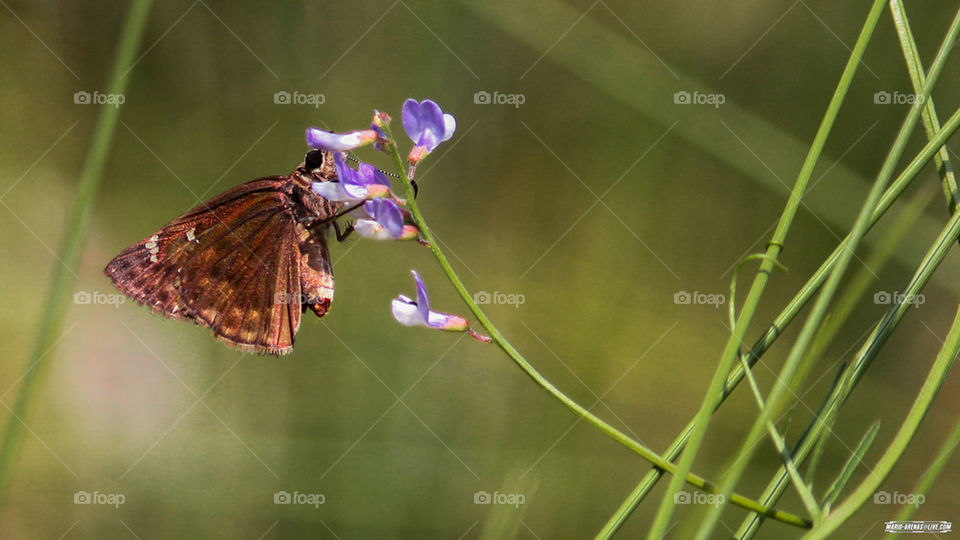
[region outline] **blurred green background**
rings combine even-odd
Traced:
[[[524,296],[522,305],[489,304],[487,313],[546,376],[578,402],[659,452],[696,412],[728,334],[726,305],[676,304],[677,292],[727,295],[731,269],[742,256],[764,248],[869,7],[865,2],[532,2],[236,2],[179,0],[156,3],[128,86],[82,264],[76,268],[76,291],[104,299],[116,293],[100,270],[115,254],[205,198],[257,176],[287,173],[303,159],[306,126],[345,130],[365,127],[375,107],[398,117],[405,97],[432,98],[457,117],[459,130],[419,169],[420,205],[470,290]],[[414,243],[387,244],[355,238],[332,247],[338,289],[332,313],[320,321],[307,313],[293,355],[281,358],[241,355],[212,340],[207,330],[157,317],[132,302],[72,304],[35,401],[0,525],[2,537],[459,537],[582,538],[595,533],[649,468],[643,460],[583,423],[532,383],[497,349],[458,335],[399,327],[389,315],[390,298],[414,292],[409,268],[424,274],[436,310],[467,312],[427,251]],[[74,102],[75,92],[103,92],[128,5],[124,2],[7,2],[0,11],[0,186],[1,402],[10,407],[18,393],[98,107]],[[868,49],[782,257],[789,271],[775,274],[750,334],[752,341],[846,233],[908,107],[876,103],[874,93],[912,91],[888,12]],[[842,412],[814,489],[821,494],[872,421],[882,420],[880,435],[853,480],[862,479],[899,424],[940,344],[959,296],[960,261],[953,253]],[[872,301],[874,292],[899,290],[947,215],[932,165],[907,193],[932,201],[889,266],[876,268],[873,289],[818,366],[786,431],[793,439],[806,424],[838,370],[886,307]],[[717,414],[694,469],[707,478],[721,480],[757,409],[744,387]],[[909,493],[956,417],[955,375],[884,489]],[[909,12],[925,64],[929,63],[952,15],[950,3],[928,3]],[[915,519],[957,519],[960,473],[949,465]],[[870,503],[842,530],[843,537],[879,537],[900,508]],[[780,461],[766,440],[737,491],[756,498]],[[950,60],[934,94],[944,118],[959,105],[960,63]],[[621,531],[626,539],[644,535],[665,485],[660,486]],[[793,326],[754,372],[767,389],[796,330]],[[704,507],[679,507],[671,537],[683,538]],[[474,504],[477,492],[524,495],[521,506]],[[280,491],[324,495],[323,505],[274,504]],[[122,506],[74,504],[80,492],[124,495]],[[679,91],[724,96],[722,105],[675,103]],[[280,93],[324,96],[320,105],[274,103]],[[797,530],[769,521],[760,538],[796,538]],[[520,98],[522,105],[483,103],[477,92]],[[746,512],[730,507],[722,522],[734,530]],[[359,157],[388,168],[386,157],[364,149]],[[803,514],[800,500],[789,494],[779,506]],[[869,236],[861,258],[884,236],[882,227]],[[910,150],[923,144],[919,128]]]

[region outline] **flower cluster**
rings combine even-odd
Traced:
[[[345,203],[348,210],[343,214],[358,218],[352,228],[363,237],[377,240],[414,239],[419,237],[419,231],[405,208],[406,202],[393,194],[388,176],[371,164],[360,162],[353,169],[347,162],[344,152],[372,144],[376,149],[388,151],[394,143],[389,136],[389,115],[376,110],[369,129],[343,133],[335,133],[310,127],[306,133],[307,143],[313,148],[334,152],[337,181],[313,183],[312,190],[327,200]],[[404,129],[414,144],[408,156],[411,169],[408,179],[412,182],[414,167],[441,143],[451,138],[456,128],[456,121],[452,115],[444,113],[435,101],[407,99],[402,106],[402,121]],[[461,332],[469,331],[471,335],[486,342],[490,340],[470,330],[467,320],[459,316],[431,310],[425,284],[417,272],[412,270],[417,290],[416,301],[402,294],[392,301],[392,315],[402,325]]]

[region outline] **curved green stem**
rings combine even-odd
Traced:
[[[767,259],[763,261],[749,291],[740,315],[725,346],[714,374],[689,433],[689,438],[679,458],[679,472],[671,481],[661,502],[648,535],[650,540],[658,540],[667,532],[675,506],[672,499],[682,487],[681,481],[684,474],[691,470],[717,403],[721,398],[727,378],[736,361],[739,351],[765,288],[774,264],[770,261],[777,259],[824,146],[838,115],[842,104],[884,7],[884,0],[875,0],[856,42],[793,187],[775,231],[766,251]],[[708,513],[707,521],[698,536],[702,537],[719,515],[719,509]],[[779,404],[779,394],[776,387],[772,395],[768,396],[766,412]],[[729,483],[738,479],[741,472],[737,472],[725,482],[724,493],[733,493]],[[837,265],[842,269],[846,266],[846,253],[842,253]],[[762,413],[756,423],[764,425],[770,416]],[[739,459],[736,464],[742,468],[749,459]],[[858,241],[855,234],[851,240],[854,248]],[[872,201],[868,208],[871,212],[877,201]],[[870,213],[858,223],[864,225]],[[751,440],[756,436],[756,431],[751,430]],[[877,199],[883,191],[875,192]]]
[[[570,398],[538,372],[512,344],[496,328],[472,297],[439,246],[417,205],[413,188],[409,181],[404,181],[406,205],[422,236],[433,253],[437,261],[461,298],[494,342],[536,383],[578,416],[599,430],[659,468],[672,474],[677,474],[677,466],[603,420]],[[800,527],[809,528],[812,524],[808,519],[764,506],[733,492],[729,498],[732,504],[782,522]],[[407,169],[389,127],[383,128],[389,140],[388,149],[398,173],[402,178],[407,178]],[[710,493],[716,491],[714,484],[695,474],[689,473],[684,475],[684,481],[697,488]]]
[[[3,404],[11,414],[6,426],[0,451],[0,506],[4,502],[30,405],[48,361],[43,360],[55,345],[73,285],[73,269],[79,261],[94,202],[100,183],[120,111],[118,107],[104,105],[100,107],[98,119],[80,177],[74,205],[65,230],[66,236],[58,258],[61,263],[56,269],[32,353],[26,365],[30,366],[23,377],[19,394],[12,409]],[[130,5],[124,29],[116,50],[113,66],[107,88],[109,94],[124,94],[129,78],[123,76],[134,60],[149,14],[151,0],[137,0]]]

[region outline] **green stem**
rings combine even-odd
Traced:
[[[845,401],[886,340],[905,315],[910,305],[908,302],[901,302],[886,313],[857,353],[854,362],[843,370],[832,386],[816,415],[799,439],[792,453],[794,461],[802,464],[817,447],[823,437],[827,435],[840,407]],[[946,255],[953,241],[950,236],[954,227],[960,226],[960,221],[955,219],[942,232],[936,244],[923,259],[916,274],[906,286],[903,298],[908,299],[919,293],[932,276],[935,270]],[[787,477],[786,470],[782,466],[768,484],[761,496],[761,500],[768,505],[776,502],[785,490]],[[751,515],[741,525],[735,537],[743,539],[753,537],[763,519]],[[902,231],[895,231],[893,235],[902,235]],[[911,212],[920,210],[920,204]]]
[[[38,389],[42,375],[50,361],[43,358],[55,344],[70,297],[73,285],[73,268],[78,264],[96,197],[119,115],[119,107],[104,105],[99,108],[98,119],[80,177],[75,202],[66,227],[66,236],[58,257],[61,263],[56,268],[36,339],[18,395],[5,429],[0,454],[0,506],[5,502],[15,462],[32,399]],[[129,79],[122,76],[133,62],[140,43],[149,13],[151,0],[135,0],[130,7],[123,32],[118,43],[108,84],[108,94],[124,94]]]
[[[676,474],[677,469],[675,465],[615,428],[567,396],[535,369],[512,345],[493,324],[475,301],[445,256],[418,207],[412,185],[409,181],[404,181],[406,205],[422,236],[439,264],[461,298],[493,341],[535,382],[579,417],[654,465],[672,474]],[[811,522],[803,517],[762,506],[751,500],[733,492],[729,497],[732,504],[782,522],[804,528],[810,527]],[[399,177],[406,178],[408,173],[389,126],[383,128],[389,141],[388,149]],[[701,477],[688,472],[684,477],[684,481],[697,488],[710,493],[714,492],[715,486]]]
[[[944,441],[930,467],[927,472],[923,474],[915,488],[911,490],[911,494],[915,495],[926,496],[941,473],[960,444],[960,420],[954,426],[950,434]],[[897,521],[905,521],[910,520],[918,508],[916,505],[904,505],[900,513],[897,517]],[[898,538],[900,535],[893,535],[892,539]]]
[[[687,442],[679,461],[678,476],[674,476],[663,498],[647,538],[658,540],[667,532],[675,506],[673,499],[682,486],[682,477],[690,471],[709,424],[713,412],[723,392],[724,384],[733,366],[772,269],[784,242],[818,160],[864,52],[883,9],[884,0],[875,0],[855,45],[799,174],[774,234],[766,250],[766,258],[762,263],[749,292],[739,319],[729,338],[704,399],[697,414]]]
[[[847,243],[849,235],[834,250],[775,319],[765,332],[756,342],[748,353],[747,363],[752,367],[774,343],[823,284]],[[886,192],[871,217],[870,227],[873,227],[919,174],[925,165],[937,151],[960,127],[960,110],[945,123],[943,127],[904,170]],[[658,482],[664,472],[660,469],[652,468],[644,477],[605,525],[597,537],[610,538]],[[683,449],[696,421],[693,417],[663,454],[666,459],[673,461]],[[730,374],[714,410],[720,406],[742,380],[746,371],[739,363]]]
[[[900,0],[890,0],[890,7],[894,25],[897,31],[910,79],[915,93],[920,93],[925,83],[925,77],[921,59],[910,27],[908,18]],[[934,160],[942,181],[944,192],[951,215],[955,210],[960,199],[960,192],[947,147],[943,146],[935,156]],[[941,127],[932,96],[924,102],[923,118],[923,124],[928,138],[932,138]]]
[[[897,463],[915,434],[949,372],[960,350],[960,308],[957,313],[942,347],[903,424],[876,465],[872,469],[873,473],[866,478],[835,510],[806,536],[812,539],[826,538],[848,519],[866,502],[871,498]],[[953,232],[960,233],[960,220],[953,220],[956,224]],[[958,237],[956,233],[951,239],[950,244],[956,241]]]
[[[804,481],[787,449],[785,440],[776,428],[772,421],[768,421],[767,426],[770,437],[782,459],[784,467],[788,470],[791,479],[805,507],[815,523],[819,522],[822,516],[822,511],[815,498],[810,488]],[[745,368],[745,374],[758,407],[762,410],[765,404],[761,391],[750,369],[747,369],[745,358],[741,357],[741,362]]]
[[[757,443],[762,436],[766,423],[782,405],[789,387],[795,383],[794,376],[814,338],[860,242],[867,232],[870,219],[906,147],[923,110],[921,103],[927,99],[940,74],[960,28],[960,12],[958,12],[932,64],[920,98],[910,110],[886,158],[878,176],[859,212],[849,236],[849,246],[842,253],[824,286],[787,358],[775,384],[767,397],[767,405],[755,421],[748,434],[722,487],[722,494],[730,493],[739,480],[757,447]],[[698,532],[697,539],[706,538],[719,519],[723,504],[709,511]]]

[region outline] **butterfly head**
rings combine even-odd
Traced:
[[[306,155],[303,163],[298,169],[307,182],[327,182],[337,179],[336,169],[334,161],[334,153],[322,150],[311,150]]]

